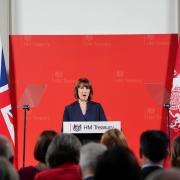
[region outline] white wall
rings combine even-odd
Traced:
[[[178,32],[178,0],[12,0],[12,34],[153,34],[176,33]]]

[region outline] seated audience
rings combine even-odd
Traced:
[[[124,135],[123,132],[117,129],[111,129],[107,131],[102,135],[100,142],[105,145],[106,145],[108,149],[113,147],[117,145],[122,145],[128,147],[128,145]]]
[[[14,168],[11,162],[10,162],[4,157],[0,157],[0,180],[19,180],[18,174]]]
[[[106,150],[107,149],[106,146],[98,143],[91,142],[91,143],[86,144],[82,146],[80,153],[80,165],[82,176],[84,180],[93,180],[93,178],[96,167],[98,161],[98,157],[103,154]]]
[[[158,170],[150,174],[146,179],[147,180],[180,180],[180,171],[177,169],[171,169],[167,170]]]
[[[19,171],[20,179],[23,180],[33,180],[36,174],[41,171],[47,168],[45,160],[45,157],[48,147],[52,140],[57,134],[55,131],[51,130],[44,130],[40,135],[36,143],[34,150],[34,157],[38,162],[39,163],[35,166],[30,166],[23,168],[22,167]]]
[[[2,156],[6,158],[6,159],[12,163],[13,163],[14,159],[14,151],[12,145],[7,137],[6,137],[2,135],[0,135],[0,157]]]
[[[173,167],[180,168],[180,136],[177,136],[174,140],[173,142],[171,156],[171,166]]]
[[[142,160],[141,178],[144,179],[151,173],[156,170],[161,169],[163,169],[163,163],[168,154],[168,148],[169,140],[166,134],[163,132],[159,130],[147,130],[141,134],[140,141],[140,156]]]
[[[53,180],[57,179],[68,180],[82,180],[80,170],[79,164],[78,166],[80,153],[81,144],[79,140],[75,135],[71,134],[60,134],[55,137],[49,146],[47,152],[46,156],[46,160],[47,164],[50,169],[43,171],[39,173],[35,176],[35,180]]]
[[[94,180],[117,180],[115,179],[124,180],[139,180],[140,178],[140,168],[136,159],[134,155],[130,149],[124,146],[116,146],[112,148],[111,148],[104,152],[101,156],[98,161],[97,166],[95,171]]]

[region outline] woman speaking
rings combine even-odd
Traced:
[[[64,113],[63,116],[63,122],[68,121],[106,121],[106,117],[104,111],[102,107],[99,103],[91,101],[92,96],[93,94],[93,90],[90,81],[86,78],[80,78],[77,82],[75,87],[74,90],[74,95],[77,100],[71,104],[65,107]]]

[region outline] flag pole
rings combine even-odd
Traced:
[[[26,148],[26,117],[27,111],[31,110],[30,109],[29,105],[23,105],[24,115],[24,133],[23,146],[23,169],[25,166],[25,156],[26,152],[25,154]]]
[[[168,131],[169,145],[169,152],[171,152],[171,140],[170,127],[170,115],[169,111],[170,107],[170,104],[164,104],[165,109],[166,107],[167,113],[167,123]]]

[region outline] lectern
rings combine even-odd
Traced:
[[[84,144],[91,141],[95,142],[99,142],[102,134],[107,131],[107,130],[116,128],[117,129],[121,130],[121,122],[119,121],[88,121],[84,122],[80,121],[81,122],[75,121],[77,122],[63,122],[63,133],[71,133],[77,136],[81,142],[83,144]]]

